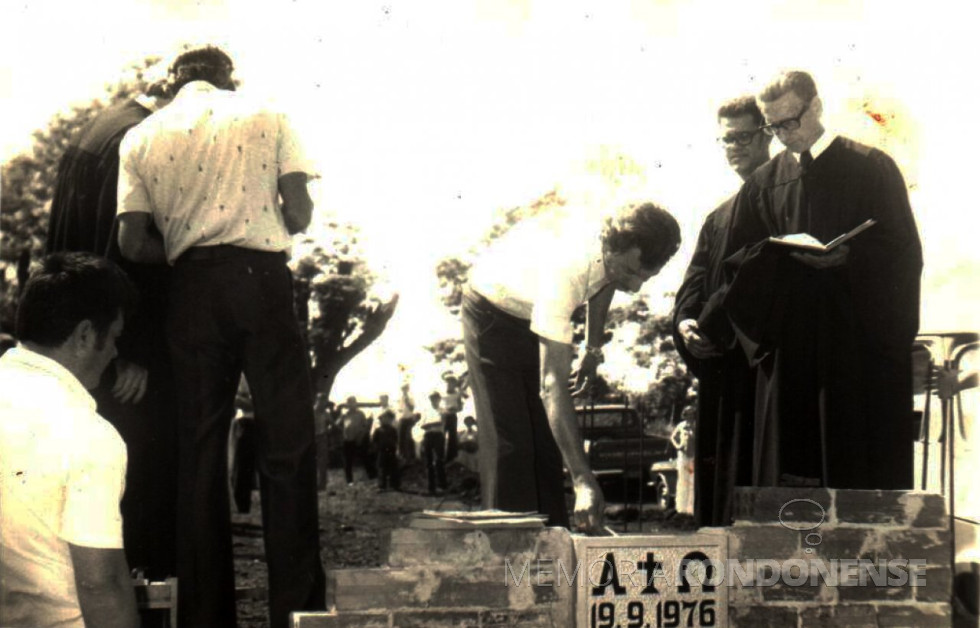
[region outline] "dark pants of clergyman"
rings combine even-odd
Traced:
[[[533,511],[548,515],[548,525],[568,527],[569,522],[564,493],[562,457],[552,433],[540,395],[539,338],[530,329],[530,322],[505,313],[479,294],[468,291],[464,297],[462,311],[465,351],[477,414],[480,470],[483,507],[512,511]]]
[[[292,278],[283,255],[223,246],[192,250],[175,263],[168,331],[176,380],[179,410],[179,463],[178,532],[179,623],[184,628],[222,628],[235,626],[236,611],[226,447],[240,375],[244,371],[254,402],[256,459],[259,472],[264,540],[269,573],[269,599],[271,628],[286,628],[290,611],[325,609],[325,581],[319,550],[313,410],[308,358],[293,312]]]

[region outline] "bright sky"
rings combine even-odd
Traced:
[[[399,362],[413,366],[419,392],[433,385],[437,374],[419,347],[458,329],[436,302],[435,261],[468,248],[486,229],[495,210],[525,203],[557,186],[574,201],[602,209],[624,199],[650,198],[667,206],[683,225],[686,246],[648,289],[655,310],[670,307],[662,293],[677,287],[704,215],[738,187],[715,141],[714,113],[720,100],[757,89],[777,68],[808,68],[818,81],[829,128],[889,151],[906,176],[925,248],[922,330],[976,329],[979,300],[974,158],[966,151],[980,145],[975,118],[977,82],[963,72],[976,57],[974,24],[968,2],[931,2],[926,13],[920,3],[793,0],[744,2],[466,0],[354,2],[223,0],[178,1],[116,0],[85,3],[66,0],[1,0],[5,35],[0,42],[0,160],[30,146],[30,135],[58,111],[99,96],[125,65],[151,54],[168,55],[179,43],[212,41],[234,57],[242,89],[272,95],[293,116],[324,178],[315,185],[319,216],[334,214],[360,225],[371,264],[403,299],[386,335],[340,375],[334,395],[396,393]],[[598,173],[620,154],[635,164],[635,173],[613,184]],[[875,123],[867,112],[881,114],[884,124]]]

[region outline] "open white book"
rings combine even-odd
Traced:
[[[837,237],[825,244],[808,234],[792,234],[776,237],[770,237],[768,241],[781,245],[808,252],[822,253],[826,253],[854,237],[872,226],[877,222],[873,219],[868,219],[848,232]]]

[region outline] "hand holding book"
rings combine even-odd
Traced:
[[[828,253],[877,223],[874,219],[868,219],[846,233],[835,238],[825,245],[811,235],[804,233],[791,234],[769,238],[769,241],[779,245],[793,248],[801,252],[806,252],[822,254]]]

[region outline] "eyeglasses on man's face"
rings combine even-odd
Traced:
[[[780,131],[793,131],[799,129],[801,125],[801,119],[809,109],[814,99],[810,99],[804,106],[797,116],[780,121],[767,124],[761,127],[762,131],[771,136]]]
[[[733,145],[746,146],[750,144],[758,133],[763,130],[760,127],[752,131],[732,131],[716,139],[719,143],[728,146]]]

